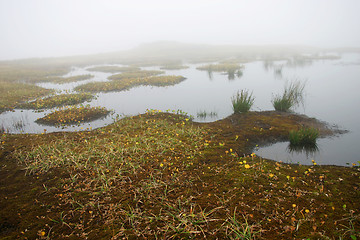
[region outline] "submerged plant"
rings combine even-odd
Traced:
[[[208,117],[214,118],[217,117],[217,112],[213,111],[209,112],[207,112],[205,110],[197,112],[197,117],[200,118],[204,119]]]
[[[294,81],[296,82],[292,82],[288,85],[286,85],[284,91],[282,95],[275,95],[272,100],[272,103],[275,109],[275,110],[280,111],[286,112],[290,110],[292,107],[296,107],[304,101],[304,92],[305,84],[300,82],[301,81]]]
[[[231,99],[234,112],[235,113],[248,112],[252,106],[254,102],[255,98],[252,95],[252,93],[249,93],[248,90],[241,90],[240,92],[238,91]]]
[[[289,136],[290,144],[291,145],[294,147],[299,146],[316,146],[316,141],[319,135],[319,131],[317,129],[313,128],[304,128],[297,130],[293,130],[289,132]]]

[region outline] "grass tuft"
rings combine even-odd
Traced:
[[[289,132],[289,136],[290,144],[293,146],[312,146],[316,145],[316,141],[319,135],[319,131],[317,129],[313,128],[303,128],[299,130],[293,130]]]
[[[238,91],[231,99],[234,112],[235,113],[248,112],[252,106],[254,102],[255,98],[252,95],[252,93],[249,93],[248,90],[241,90],[240,92]]]
[[[291,108],[296,107],[300,104],[304,102],[304,92],[305,84],[300,82],[301,81],[294,81],[296,82],[292,82],[288,85],[286,85],[284,91],[282,95],[275,95],[272,100],[272,103],[275,109],[275,110],[280,111],[286,112],[290,110]]]

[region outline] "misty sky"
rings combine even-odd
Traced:
[[[132,48],[142,43],[166,40],[190,43],[228,44],[303,44],[322,47],[360,47],[360,0],[178,0],[174,1],[168,0],[0,0],[0,60],[7,59],[34,57],[61,56],[113,51]]]

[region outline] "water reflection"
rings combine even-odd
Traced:
[[[310,59],[309,59],[302,57],[294,57],[286,61],[286,67],[293,68],[297,68],[301,67],[302,68],[311,66],[313,63],[314,62]]]
[[[294,145],[290,143],[287,148],[287,151],[291,154],[305,154],[307,158],[315,156],[318,152],[319,154],[319,148],[317,144],[310,144],[301,146],[297,145]]]

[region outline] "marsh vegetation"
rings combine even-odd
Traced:
[[[0,82],[0,112],[6,110],[12,109],[18,106],[21,102],[32,100],[39,97],[45,96],[55,91],[46,89],[34,85],[23,83],[4,82]]]
[[[279,94],[274,96],[272,100],[272,103],[276,111],[282,111],[286,112],[290,110],[290,109],[298,106],[304,102],[304,93],[305,83],[298,81],[293,81],[291,82],[286,84],[282,95]]]
[[[39,134],[7,134],[7,128],[0,125],[0,194],[0,238],[21,239],[61,239],[65,238],[140,239],[158,238],[171,239],[236,239],[240,238],[257,239],[349,239],[360,238],[359,191],[359,166],[354,162],[350,167],[324,166],[313,158],[309,165],[277,162],[263,158],[254,153],[254,149],[278,141],[295,141],[303,149],[302,144],[319,140],[333,134],[333,129],[315,119],[289,112],[302,103],[304,84],[295,82],[285,86],[284,93],[271,98],[271,93],[283,86],[283,80],[254,83],[257,78],[266,79],[261,62],[247,64],[245,68],[239,68],[238,62],[248,62],[264,55],[245,55],[228,62],[219,61],[232,51],[212,51],[205,49],[201,54],[197,53],[188,62],[203,62],[212,58],[217,60],[211,68],[219,69],[210,80],[193,65],[186,69],[173,70],[179,76],[167,76],[168,72],[154,67],[143,69],[139,66],[181,66],[181,61],[170,59],[168,64],[161,58],[137,58],[133,56],[92,58],[64,60],[57,60],[46,68],[36,68],[33,73],[28,69],[19,73],[18,78],[10,71],[4,81],[1,92],[3,110],[26,105],[30,108],[50,108],[54,106],[75,104],[93,97],[87,93],[75,93],[46,96],[54,91],[28,84],[66,74],[72,65],[80,66],[75,76],[88,75],[89,65],[95,82],[83,85],[75,84],[77,90],[93,92],[113,92],[98,94],[105,98],[100,101],[92,100],[89,106],[74,106],[57,109],[39,119],[45,125]],[[117,113],[135,109],[136,113],[97,129],[48,133],[49,124],[61,127],[80,124],[109,114],[109,110],[95,105],[105,103],[106,97],[120,107]],[[159,99],[162,110],[143,111],[132,103],[147,103],[151,101],[146,94]],[[282,75],[286,76],[288,55],[268,56],[268,60],[276,62],[269,69],[284,64]],[[278,111],[251,112],[256,96],[256,106],[265,109],[262,101],[269,105],[284,101]],[[223,77],[225,64],[234,66],[235,72],[245,75],[235,81]],[[183,108],[186,101],[195,110],[187,114],[180,110],[163,112],[171,106]],[[191,113],[200,118],[215,118],[209,123],[192,122]],[[26,120],[18,118],[12,122],[14,127],[24,129]],[[140,86],[172,86],[168,88],[148,88]],[[161,51],[151,49],[152,53],[163,55]],[[229,100],[236,89],[246,89],[239,91]],[[168,90],[166,99],[160,97]],[[183,91],[187,87],[197,91]],[[232,110],[242,114],[230,114]],[[188,77],[188,81],[178,85]],[[26,71],[30,76],[25,79]]]
[[[79,124],[85,122],[87,122],[104,117],[110,112],[102,107],[79,106],[72,106],[70,107],[66,107],[60,110],[56,110],[45,116],[36,120],[38,123],[46,125],[53,125],[57,126]]]
[[[18,108],[25,109],[48,109],[56,107],[64,106],[69,105],[74,105],[78,104],[83,103],[86,101],[89,101],[95,97],[92,94],[88,93],[74,93],[70,94],[66,93],[68,94],[62,94],[50,96],[43,98],[36,99],[36,100],[23,103],[17,105]]]
[[[79,86],[74,89],[78,91],[98,92],[121,91],[128,90],[134,87],[143,85],[144,86],[155,86],[162,87],[174,85],[179,83],[186,78],[182,76],[149,76],[151,77],[133,78],[124,78],[120,81],[115,80],[107,82],[92,82],[85,84]],[[113,77],[116,78],[118,77]]]
[[[247,90],[240,90],[242,91],[237,91],[235,95],[231,98],[232,105],[234,113],[244,113],[249,111],[254,103],[255,99],[255,97],[253,97],[253,93],[249,93],[249,91]]]
[[[29,229],[24,233],[8,229],[7,236],[15,236],[61,238],[66,236],[95,238],[150,238],[156,236],[166,238],[235,238],[239,236],[246,236],[251,239],[330,237],[339,236],[343,238],[358,237],[359,202],[350,200],[358,198],[358,183],[359,173],[357,168],[346,168],[293,165],[273,162],[243,151],[251,144],[276,136],[286,137],[290,130],[313,120],[291,115],[279,115],[273,112],[237,114],[216,123],[200,125],[192,122],[188,117],[151,110],[145,114],[123,119],[109,126],[92,131],[56,134],[46,134],[4,137],[6,151],[16,142],[17,146],[6,159],[7,163],[1,184],[14,189],[22,188],[21,194],[7,193],[7,199],[1,198],[1,212],[8,224],[16,224],[17,229]],[[11,182],[6,181],[10,169],[17,168],[10,161],[18,161],[26,170],[21,177]],[[27,213],[21,210],[28,202],[36,200]],[[17,197],[17,205],[10,210],[6,210]],[[17,212],[21,212],[21,222],[18,216]],[[335,221],[339,227],[333,228]],[[38,214],[43,217],[34,219]],[[27,187],[30,180],[32,185]]]

